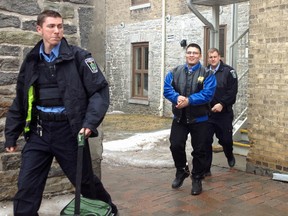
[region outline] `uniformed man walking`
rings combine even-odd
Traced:
[[[219,143],[223,148],[224,153],[227,159],[229,167],[235,167],[235,158],[233,152],[233,126],[232,124],[234,116],[232,107],[235,102],[238,89],[238,81],[237,74],[234,68],[228,65],[223,63],[219,50],[215,48],[208,49],[208,58],[209,64],[207,68],[213,71],[217,80],[217,87],[213,98],[210,104],[211,106],[211,111],[208,122],[207,138],[208,146],[207,158],[208,164],[205,175],[210,176],[211,174],[212,154],[212,146],[214,134],[215,134],[219,141]]]
[[[70,45],[63,36],[63,19],[57,11],[45,10],[37,17],[37,32],[43,37],[28,54],[22,64],[17,81],[16,96],[7,114],[5,130],[5,146],[7,153],[16,151],[16,142],[23,130],[27,141],[22,152],[22,160],[18,182],[18,190],[14,198],[14,216],[36,216],[41,204],[42,196],[47,178],[54,156],[68,178],[74,186],[76,179],[77,147],[77,134],[81,133],[85,135],[87,143],[83,151],[83,174],[81,192],[84,197],[101,200],[110,204],[115,215],[117,214],[117,207],[113,204],[110,196],[103,186],[99,178],[93,174],[90,152],[88,142],[88,136],[97,136],[97,129],[104,117],[109,105],[109,88],[106,80],[96,64],[90,53],[78,47]]]

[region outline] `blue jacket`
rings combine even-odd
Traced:
[[[210,108],[209,104],[213,97],[215,92],[216,86],[216,80],[215,76],[212,71],[204,69],[200,62],[193,67],[189,69],[187,65],[181,65],[168,72],[165,78],[164,85],[164,94],[165,98],[169,100],[172,104],[172,111],[177,121],[183,121],[183,119],[185,123],[193,123],[200,122],[208,120],[208,113],[210,112]],[[179,95],[186,96],[189,100],[189,106],[182,109],[178,109],[175,107],[177,104],[177,99]]]

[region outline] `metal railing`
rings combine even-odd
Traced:
[[[249,70],[248,59],[248,41],[249,29],[247,29],[230,45],[229,50],[229,57],[230,65],[237,71],[238,77],[238,92],[236,102],[233,107],[234,113],[234,119],[233,123],[234,129],[234,134],[236,134],[238,130],[240,130],[245,123],[247,119],[248,99],[248,74]]]

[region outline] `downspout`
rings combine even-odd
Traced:
[[[214,47],[215,46],[214,41],[215,28],[214,28],[213,24],[210,23],[197,9],[192,3],[192,0],[187,0],[187,3],[190,10],[202,21],[205,25],[209,27],[210,31],[210,47]]]
[[[165,56],[166,34],[166,7],[165,9],[166,4],[166,0],[162,0],[162,40],[161,55],[162,53],[161,60],[161,70],[160,87],[160,100],[159,113],[160,117],[163,117],[164,113],[164,95],[163,97],[164,89],[164,84],[165,66]]]
[[[239,26],[237,25],[238,21],[238,6],[235,4],[233,4],[232,7],[232,22],[231,41],[232,41],[231,44],[234,44],[236,36],[238,35],[238,29],[235,27]],[[229,64],[233,67],[235,68],[236,66],[236,55],[235,57],[236,51],[234,46],[230,46],[231,48],[229,50]]]
[[[216,6],[212,6],[212,18],[214,29],[214,37],[212,38],[210,38],[210,40],[214,40],[214,45],[210,47],[214,47],[219,49],[219,14],[220,8],[217,4]]]

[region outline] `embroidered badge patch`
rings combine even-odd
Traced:
[[[98,69],[94,59],[90,57],[90,58],[85,59],[85,62],[87,66],[88,66],[92,73],[97,73],[98,71]]]
[[[231,70],[230,73],[232,74],[233,78],[237,78],[237,74],[235,70]]]
[[[204,79],[204,77],[203,76],[199,76],[198,79],[198,83],[203,83]]]

